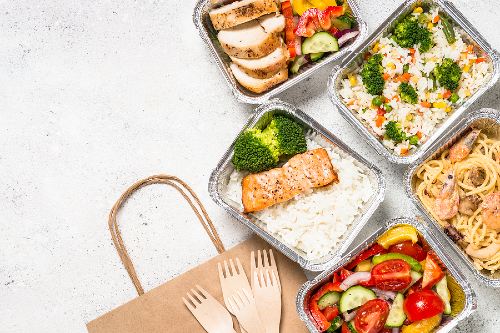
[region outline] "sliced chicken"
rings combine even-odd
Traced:
[[[233,28],[222,30],[218,33],[218,38],[224,51],[230,56],[245,59],[252,59],[264,57],[272,52],[281,45],[281,40],[277,34],[267,33],[257,20],[245,23]]]
[[[234,57],[231,57],[231,60],[236,64],[247,74],[255,78],[265,79],[273,76],[280,70],[286,66],[289,56],[288,52],[284,47],[279,47],[274,51],[265,57],[254,59],[242,59]]]
[[[285,28],[285,18],[283,15],[279,14],[272,13],[261,17],[257,19],[262,27],[264,28],[265,32],[270,33],[277,33],[282,32]]]
[[[251,174],[245,177],[242,182],[242,201],[244,208],[244,212],[252,212],[262,210],[275,204],[287,201],[299,194],[308,191],[312,188],[321,187],[339,181],[337,172],[333,167],[330,159],[326,150],[322,148],[318,148],[292,157],[283,167],[270,170],[255,174]]]
[[[275,0],[242,0],[211,10],[209,14],[213,25],[216,30],[220,30],[230,28],[253,20],[267,14],[274,13],[279,11],[277,3]]]
[[[287,66],[284,67],[271,77],[265,79],[261,79],[250,76],[237,65],[234,63],[230,63],[230,68],[233,74],[236,79],[242,86],[251,91],[255,93],[261,93],[268,90],[274,86],[288,79],[288,70]]]
[[[215,6],[219,6],[224,5],[237,1],[238,0],[211,0],[211,4],[215,7]]]

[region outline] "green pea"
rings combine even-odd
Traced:
[[[372,104],[375,106],[380,107],[383,103],[383,97],[381,96],[377,96],[372,99]]]
[[[409,69],[409,64],[404,64],[403,69],[403,73],[408,73]]]
[[[409,138],[409,143],[412,145],[418,145],[419,139],[417,135],[414,135]]]
[[[385,111],[387,112],[391,112],[393,108],[392,107],[392,106],[387,103],[385,103],[384,106]]]
[[[458,94],[454,93],[450,96],[450,99],[449,99],[452,103],[456,103],[459,99],[459,98]]]

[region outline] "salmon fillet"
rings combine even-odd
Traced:
[[[283,167],[273,169],[255,174],[251,174],[243,178],[242,183],[242,202],[246,213],[262,210],[275,204],[287,201],[299,194],[307,191],[312,188],[321,187],[329,184],[333,182],[338,183],[338,175],[333,166],[326,150],[322,148],[318,148],[304,153],[295,155]]]

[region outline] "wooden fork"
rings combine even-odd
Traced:
[[[262,250],[262,255],[260,250],[257,251],[257,258],[255,257],[255,253],[253,250],[251,253],[251,282],[252,290],[254,290],[255,281],[254,280],[254,274],[256,270],[261,269],[266,270],[270,270],[274,271],[279,289],[281,292],[281,287],[278,270],[274,257],[273,252],[270,248],[268,254],[266,250]]]
[[[190,301],[183,297],[182,299],[184,303],[198,321],[208,333],[236,333],[233,327],[233,324],[231,316],[227,310],[205,290],[198,285],[195,286],[199,290],[191,289],[191,293],[186,293]]]
[[[249,333],[267,333],[260,318],[257,310],[255,301],[254,297],[249,289],[242,288],[235,294],[229,297],[228,302],[239,322],[244,329]]]
[[[224,273],[223,271],[221,263],[218,263],[218,268],[219,278],[223,295],[224,304],[225,304],[230,313],[236,316],[231,306],[228,301],[229,297],[237,293],[237,291],[243,288],[250,290],[250,285],[247,277],[239,259],[240,258],[235,258],[236,264],[236,268],[232,258],[229,261],[229,266],[226,260],[223,261],[224,267]],[[242,327],[241,329],[242,333],[247,333]]]
[[[278,285],[278,281],[274,272],[272,269],[257,269],[254,273],[254,279],[255,283],[253,291],[257,306],[259,316],[266,329],[266,333],[279,333],[281,314],[281,293]]]

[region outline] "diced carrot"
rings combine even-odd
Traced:
[[[382,96],[384,99],[384,103],[388,103],[390,101],[387,97],[383,96]]]
[[[427,101],[422,101],[420,104],[422,107],[429,108],[431,107],[431,103]]]
[[[402,155],[400,156],[404,156],[408,155],[408,151],[409,152],[407,148],[402,148],[400,154]]]
[[[390,77],[391,76],[387,73],[385,73],[384,72],[383,77],[384,80],[388,80]]]
[[[420,139],[421,139],[423,135],[422,132],[418,131],[416,134],[416,136]]]
[[[439,22],[440,18],[439,15],[437,15],[433,18],[432,23],[434,23],[435,24]]]
[[[377,111],[377,115],[382,116],[384,116],[386,112],[384,109],[379,107]]]
[[[486,61],[486,59],[482,57],[478,58],[475,60],[475,63],[480,63]]]
[[[395,79],[395,81],[400,82],[408,82],[411,78],[412,75],[409,73],[403,73],[403,74],[399,76],[399,77]]]
[[[467,51],[468,53],[472,53],[473,52],[473,48],[474,48],[472,44],[471,44],[467,46]]]
[[[385,117],[381,115],[378,115],[376,119],[376,126],[380,128],[384,122],[385,121]]]
[[[348,101],[347,104],[349,106],[354,104],[355,100],[353,99],[352,99]]]
[[[414,48],[409,48],[409,51],[411,55],[414,55],[416,51],[415,50]]]
[[[396,95],[391,98],[391,99],[395,100],[399,102],[400,100],[399,96],[397,95]]]
[[[449,99],[447,98],[451,97],[451,93],[452,95],[451,91],[447,90],[445,90],[443,94],[443,98],[445,99]]]

